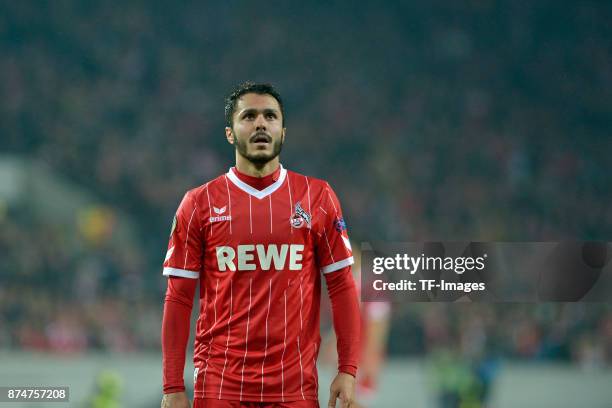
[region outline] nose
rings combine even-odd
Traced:
[[[255,122],[256,130],[259,131],[264,131],[266,130],[266,126],[263,114],[259,114],[261,115],[258,115]]]

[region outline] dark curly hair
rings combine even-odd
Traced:
[[[234,114],[238,99],[244,95],[249,93],[253,93],[261,95],[270,95],[276,99],[280,108],[284,127],[285,119],[283,104],[280,95],[272,85],[267,83],[255,83],[248,81],[237,86],[230,95],[225,98],[225,116],[226,126],[233,127],[233,114]]]

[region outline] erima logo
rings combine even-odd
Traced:
[[[231,221],[231,216],[213,216],[215,217],[210,217],[209,220],[210,223],[216,222],[227,221]]]
[[[304,245],[300,244],[270,244],[268,245],[258,244],[256,245],[238,245],[235,250],[232,246],[222,246],[216,247],[216,252],[219,271],[252,271],[258,269],[265,271],[272,269],[277,270],[284,270],[288,260],[288,270],[302,270],[302,262]]]
[[[231,221],[231,214],[230,216],[220,215],[225,213],[227,208],[227,206],[222,206],[224,207],[218,208],[213,206],[213,210],[215,214],[219,214],[216,216],[212,216],[209,218],[209,222],[211,223],[225,221]]]

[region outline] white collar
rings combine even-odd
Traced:
[[[245,192],[259,199],[262,199],[267,196],[271,194],[281,187],[287,175],[287,170],[282,167],[284,166],[280,165],[280,174],[277,180],[272,184],[262,190],[258,190],[254,188],[248,184],[239,179],[235,173],[233,168],[230,168],[226,174],[227,178],[239,188]]]

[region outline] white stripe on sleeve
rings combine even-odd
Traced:
[[[331,202],[334,209],[335,214],[336,214],[337,216],[338,212],[333,199],[329,190],[328,188],[327,191],[329,198],[330,202]]]
[[[184,277],[194,279],[198,279],[199,277],[199,272],[169,267],[164,267],[163,270],[163,275],[166,276],[173,276]]]
[[[330,245],[325,229],[323,229],[323,231],[325,238],[329,251],[330,257],[332,261],[332,263],[336,263],[335,262],[333,255],[333,252]]]
[[[194,208],[191,215],[189,220],[188,225],[185,242],[185,256],[183,269],[186,268],[189,246],[188,248],[188,243],[190,228],[191,223],[193,219],[197,206],[194,206]]]
[[[354,264],[354,259],[351,255],[351,257],[345,259],[331,264],[323,267],[321,268],[321,272],[325,274],[328,273],[336,271],[350,265]]]

